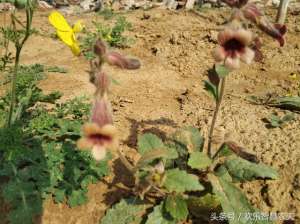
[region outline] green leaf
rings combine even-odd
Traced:
[[[231,176],[235,179],[239,181],[248,181],[253,180],[257,178],[263,178],[276,179],[278,178],[278,174],[276,170],[264,164],[255,164],[234,155],[228,158],[225,162],[225,164],[224,164],[228,171]]]
[[[177,168],[175,169],[171,169],[166,171],[166,178],[164,184],[164,185],[168,191],[172,192],[174,191],[178,193],[182,193],[186,191],[200,191],[204,190],[204,188],[200,183],[197,176],[192,174],[188,174],[186,171],[180,170]]]
[[[177,224],[177,221],[171,217],[168,213],[166,213],[163,205],[165,204],[161,203],[160,205],[155,206],[153,210],[148,216],[147,220],[145,224]]]
[[[201,170],[206,168],[210,166],[212,162],[211,160],[205,153],[201,152],[194,152],[190,154],[190,157],[188,161],[188,164],[191,168]]]
[[[111,82],[116,85],[121,85],[119,81],[111,77]]]
[[[65,197],[65,193],[66,193],[64,189],[56,189],[54,193],[54,199],[56,203],[62,203],[64,201]]]
[[[221,206],[219,199],[215,195],[208,193],[203,196],[197,196],[199,197],[194,196],[190,196],[187,201],[189,210],[194,216],[208,220],[212,212],[219,213],[220,213],[222,209]]]
[[[218,90],[216,86],[212,83],[210,81],[204,80],[204,89],[212,95],[217,102],[218,99]]]
[[[273,114],[273,115],[270,116],[270,120],[269,121],[271,126],[274,127],[280,127],[281,125],[281,119],[277,116]]]
[[[138,152],[142,155],[146,154],[145,153],[155,149],[158,149],[164,147],[162,140],[155,135],[151,133],[146,133],[148,134],[144,134],[138,137]]]
[[[67,69],[62,67],[56,66],[49,66],[46,70],[48,71],[46,72],[51,72],[62,73],[66,73],[69,71]]]
[[[268,126],[271,127],[275,128],[276,127],[281,127],[285,125],[286,123],[291,121],[295,119],[294,114],[292,113],[290,113],[285,115],[281,118],[278,116],[274,114],[271,115],[269,119],[263,119],[267,121],[265,122],[268,122]]]
[[[248,214],[252,214],[258,211],[257,209],[251,206],[251,205],[245,196],[241,191],[241,190],[234,186],[232,183],[228,182],[222,178],[217,177],[211,174],[208,174],[208,178],[211,183],[213,187],[213,191],[219,199],[224,213],[229,214],[233,214],[234,218],[228,220],[230,224],[266,224],[271,222],[261,220],[257,220],[249,219]]]
[[[295,119],[295,115],[293,113],[289,113],[289,114],[284,115],[282,119],[280,119],[284,122],[288,122],[291,121]]]
[[[231,176],[228,171],[224,165],[220,165],[222,166],[219,166],[215,172],[215,175],[219,176],[217,177],[221,177],[225,180],[229,182],[232,182],[233,181]]]
[[[214,161],[215,160],[222,157],[227,157],[234,154],[234,152],[229,148],[227,144],[222,144],[222,145],[214,157]]]
[[[88,201],[87,200],[86,191],[84,190],[73,190],[71,194],[68,198],[68,203],[70,207],[73,207],[84,204],[84,203]]]
[[[142,155],[142,156],[138,162],[137,165],[138,167],[142,167],[152,162],[153,160],[158,159],[176,159],[178,156],[178,154],[176,150],[175,149],[164,147],[166,148],[157,149],[150,151],[149,151]]]
[[[146,204],[143,204],[135,203],[134,200],[128,199],[124,200],[123,198],[119,203],[115,204],[112,208],[107,211],[105,215],[101,220],[100,224],[113,224],[117,223],[118,224],[139,224],[142,220],[142,216],[146,208]]]
[[[188,209],[186,201],[181,197],[183,196],[175,195],[168,195],[165,201],[165,207],[166,211],[170,213],[170,214],[174,219],[182,221],[186,219],[188,215]]]
[[[25,199],[25,201],[19,203],[16,207],[16,209],[10,211],[9,214],[9,218],[10,224],[32,224],[33,222],[33,216],[36,215],[40,214],[42,211],[42,202],[40,198],[36,197],[33,197],[29,199]]]
[[[36,193],[34,184],[31,182],[23,182],[23,183],[19,181],[9,181],[3,188],[3,196],[6,201],[11,202],[23,197],[28,196],[30,197]]]
[[[233,142],[226,142],[225,144],[224,142],[216,154],[213,159],[215,160],[220,158],[223,157],[228,157],[231,155],[236,155],[246,160],[254,163],[258,163],[259,162],[256,156],[253,154],[246,152],[244,149]]]
[[[215,70],[219,77],[222,78],[226,77],[229,73],[230,71],[223,65],[215,65]]]
[[[191,153],[195,151],[202,151],[204,143],[204,139],[198,129],[193,127],[185,127],[178,130],[174,133],[172,138],[173,138],[175,142],[180,144],[184,145],[189,153]]]
[[[268,105],[277,107],[285,109],[292,110],[300,111],[300,97],[296,96],[292,96],[288,97],[288,96],[286,97],[279,97],[275,99],[270,103]]]

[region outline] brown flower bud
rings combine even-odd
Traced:
[[[107,124],[111,124],[113,123],[111,106],[110,103],[107,99],[104,99],[107,97],[103,97],[101,98],[96,98],[94,105],[92,109],[91,121],[92,123],[96,123],[99,127],[101,127]]]
[[[227,4],[227,5],[231,7],[240,8],[247,4],[248,0],[220,0],[223,2]]]
[[[100,57],[101,58],[105,56],[106,54],[106,50],[107,48],[104,42],[100,39],[98,39],[95,44],[94,47],[94,53]]]
[[[114,65],[120,68],[125,69],[136,69],[140,68],[141,64],[140,64],[139,60],[135,59],[127,58],[124,56],[116,52],[109,52],[106,57],[107,62],[111,65]]]
[[[97,72],[95,75],[95,79],[94,82],[93,82],[96,88],[96,96],[102,97],[108,92],[110,84],[110,79],[106,73],[102,71],[101,72]]]
[[[271,23],[266,17],[258,8],[255,4],[251,3],[248,3],[242,10],[245,18],[251,21],[256,24],[259,28],[267,34],[274,38],[279,42],[280,46],[283,46],[285,42],[284,38],[284,34],[288,31],[285,25],[275,24]]]

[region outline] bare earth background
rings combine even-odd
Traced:
[[[122,50],[126,54],[139,58],[142,62],[141,70],[127,71],[110,68],[105,69],[121,84],[112,86],[111,97],[116,125],[119,129],[122,149],[129,157],[134,159],[137,134],[150,131],[163,137],[178,127],[192,125],[200,128],[202,133],[206,136],[212,113],[213,101],[203,89],[203,82],[206,78],[207,71],[213,64],[211,53],[216,44],[217,28],[226,21],[230,13],[224,9],[207,9],[199,13],[179,11],[175,12],[157,9],[147,11],[139,10],[125,14],[126,18],[132,23],[134,29],[126,34],[135,39],[135,43],[129,48]],[[226,133],[227,138],[236,141],[250,152],[256,154],[261,161],[278,169],[281,178],[276,181],[261,180],[241,185],[243,190],[254,205],[265,212],[274,211],[293,213],[296,217],[296,223],[300,223],[300,116],[296,114],[296,120],[290,123],[282,129],[267,129],[262,119],[270,116],[273,111],[282,115],[284,111],[263,106],[253,105],[246,100],[246,96],[273,93],[285,95],[289,93],[296,94],[300,89],[300,14],[288,16],[287,44],[280,49],[277,42],[265,36],[263,49],[264,57],[263,62],[247,66],[231,74],[227,80],[227,88],[218,122],[219,130]],[[72,55],[70,50],[60,42],[49,37],[53,30],[48,23],[47,17],[50,12],[38,12],[34,19],[34,27],[44,35],[33,36],[26,45],[21,59],[24,64],[38,63],[65,67],[70,71],[66,74],[51,73],[46,80],[41,82],[40,87],[46,92],[58,90],[65,94],[62,100],[83,95],[91,96],[94,90],[87,78],[88,63],[83,57],[77,58]],[[128,179],[126,171],[117,160],[111,165],[117,176],[106,177],[104,181],[89,187],[89,202],[85,205],[70,209],[64,204],[54,204],[50,199],[44,203],[44,211],[40,221],[44,224],[96,224],[109,206],[121,197],[124,192],[113,187],[110,183]],[[102,17],[90,13],[77,16],[68,16],[67,18],[71,23],[81,18],[88,27],[92,20],[102,21]],[[6,224],[5,215],[6,208],[0,207],[0,216],[4,215],[0,222]],[[275,11],[268,10],[267,14],[275,19]],[[299,74],[297,79],[291,79],[290,73]],[[1,14],[0,24],[3,25],[3,18]]]

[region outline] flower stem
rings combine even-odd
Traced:
[[[119,148],[118,147],[117,152],[121,161],[126,168],[132,173],[134,173],[134,168],[125,157],[122,152],[121,152]]]
[[[7,124],[9,128],[11,125],[12,117],[16,101],[16,91],[17,75],[19,66],[19,62],[21,50],[17,48],[15,62],[13,75],[12,79],[11,90],[11,98],[10,103],[9,114]]]
[[[209,157],[211,157],[211,147],[213,135],[214,130],[218,115],[220,108],[224,93],[225,85],[225,77],[221,79],[221,85],[219,94],[218,98],[216,102],[216,106],[214,112],[211,125],[210,128],[208,139],[208,150],[207,152]]]
[[[22,49],[25,43],[31,34],[31,29],[33,14],[33,6],[29,4],[29,0],[27,1],[26,12],[26,21],[25,34],[22,40],[17,40],[15,43],[16,53],[14,69],[12,80],[11,91],[11,98],[9,112],[7,123],[7,126],[10,127],[12,123],[12,120],[15,106],[16,102],[16,91],[17,77],[19,66],[20,57]],[[13,30],[14,32],[18,32],[15,22],[16,20],[15,14],[12,14],[11,17],[12,18]]]

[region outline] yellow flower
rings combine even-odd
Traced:
[[[63,16],[63,15],[56,11],[53,11],[49,16],[49,21],[54,28],[56,29],[56,33],[59,38],[68,46],[69,46],[72,51],[74,55],[78,56],[80,53],[80,49],[79,44],[76,38],[75,33],[79,33],[82,29],[82,25],[80,21],[77,21],[73,27],[73,28],[70,26]]]

